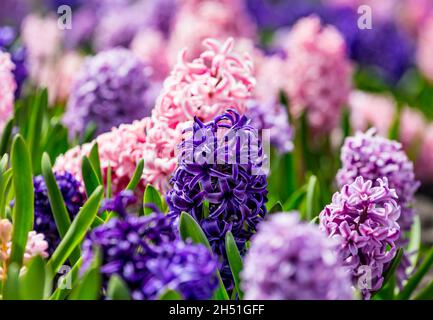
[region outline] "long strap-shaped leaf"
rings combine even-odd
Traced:
[[[242,271],[243,267],[242,259],[232,233],[230,231],[226,233],[225,241],[227,257],[229,262],[230,268],[232,272],[236,290],[238,293],[240,299],[242,299],[243,295],[241,288],[240,272]]]
[[[400,300],[405,300],[409,299],[414,290],[415,290],[423,278],[427,273],[429,271],[433,264],[433,246],[427,253],[424,259],[424,260],[418,269],[410,278],[407,282],[403,289],[399,294],[397,297]]]
[[[14,140],[12,145],[11,158],[13,173],[13,181],[15,193],[15,201],[13,213],[13,221],[12,244],[11,255],[8,263],[16,263],[21,267],[29,232],[33,229],[34,215],[34,192],[31,162],[29,152],[23,138],[19,135],[17,135]]]
[[[183,240],[190,239],[195,243],[200,243],[205,245],[211,252],[213,254],[211,247],[206,236],[200,226],[194,218],[186,212],[182,212],[181,214],[179,226],[180,234]],[[214,295],[215,300],[229,300],[229,297],[225,288],[218,270],[217,271],[217,275],[219,283],[219,286]]]
[[[96,216],[103,196],[103,190],[102,186],[98,186],[81,209],[62,240],[59,245],[53,253],[48,263],[48,268],[54,276],[61,266],[73,251],[81,242]]]
[[[57,228],[59,232],[61,238],[63,238],[67,232],[71,224],[70,218],[61,192],[58,186],[54,175],[52,171],[51,161],[50,160],[48,154],[44,153],[42,159],[42,173],[46,184],[51,208]],[[71,262],[73,266],[76,263],[80,257],[80,249],[76,248],[71,255]]]
[[[99,179],[97,174],[90,161],[88,157],[84,156],[82,159],[82,175],[86,191],[87,196],[89,197],[98,186],[102,185],[102,183]]]

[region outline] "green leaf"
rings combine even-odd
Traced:
[[[41,300],[44,298],[46,277],[45,268],[45,263],[42,257],[38,255],[32,259],[27,267],[27,270],[21,280],[20,287],[21,298],[25,300]]]
[[[11,138],[14,123],[14,119],[12,117],[6,124],[4,127],[1,137],[0,144],[0,156],[1,156],[7,153]]]
[[[205,245],[210,251],[213,254],[212,250],[207,238],[202,229],[196,220],[192,216],[185,212],[182,211],[179,224],[179,229],[181,237],[184,240],[190,239],[193,243],[197,243]],[[220,275],[217,270],[217,275],[219,283],[219,286],[215,293],[214,298],[218,300],[228,300],[229,297],[223,283]]]
[[[407,274],[412,274],[412,273],[416,266],[417,265],[420,252],[421,240],[421,224],[420,219],[418,215],[414,216],[414,221],[409,234],[409,241],[406,252],[408,253],[408,257],[410,262],[410,266],[407,270]]]
[[[306,214],[305,219],[308,221],[312,220],[317,214],[318,212],[317,205],[317,201],[318,197],[316,193],[318,187],[317,178],[316,176],[312,175],[309,179],[307,186],[306,201]]]
[[[283,207],[280,201],[277,201],[268,211],[269,214],[277,213],[282,212],[284,212]]]
[[[107,295],[111,300],[131,300],[131,298],[128,287],[127,286],[123,280],[117,275],[113,275],[110,279],[108,284]]]
[[[284,203],[283,208],[285,212],[286,212],[298,209],[302,201],[305,196],[307,187],[304,185],[293,193],[288,200]]]
[[[49,270],[54,274],[58,271],[60,267],[79,244],[80,244],[96,216],[103,196],[103,189],[100,185],[92,194],[78,213],[66,234],[52,255],[48,263]]]
[[[102,282],[102,275],[100,271],[101,259],[101,254],[99,250],[95,250],[94,255],[93,261],[80,280],[69,296],[69,300],[96,300],[100,297]]]
[[[107,173],[106,190],[106,198],[109,199],[112,197],[112,171],[110,163],[108,165]]]
[[[101,185],[101,183],[89,159],[85,156],[83,156],[82,161],[82,175],[86,191],[87,197],[89,197],[97,187]]]
[[[94,137],[97,130],[97,126],[94,122],[90,122],[85,129],[84,133],[81,140],[81,144],[87,143],[92,141],[93,137]]]
[[[61,238],[63,238],[67,232],[71,224],[70,217],[64,201],[63,197],[51,168],[52,168],[50,160],[48,154],[44,153],[42,157],[42,165],[41,163],[42,172],[47,189],[48,196],[50,203],[51,208],[58,231]],[[76,248],[71,255],[71,261],[72,265],[76,263],[80,257],[80,249]]]
[[[403,256],[404,252],[402,248],[401,248],[399,249],[398,249],[396,254],[394,258],[391,263],[390,267],[384,272],[383,276],[384,278],[381,289],[385,288],[395,274],[396,271],[400,263]],[[378,292],[373,293],[373,296],[378,293],[382,290],[376,291]]]
[[[242,299],[243,295],[241,288],[241,284],[240,273],[243,268],[243,262],[236,243],[232,234],[229,230],[226,234],[225,240],[226,250],[227,256],[232,273],[235,285],[236,290],[239,294],[239,298]]]
[[[433,300],[433,280],[432,280],[414,297],[414,300]]]
[[[3,299],[6,300],[19,300],[20,298],[19,278],[20,268],[21,270],[20,265],[14,262],[8,265],[7,276],[6,281],[4,285],[3,292]]]
[[[50,300],[60,300],[65,299],[70,292],[71,288],[73,288],[77,282],[78,281],[79,271],[81,267],[82,263],[82,259],[81,257],[78,261],[66,274],[62,274],[62,277],[58,279],[57,283],[57,287],[56,289],[49,299]]]
[[[5,191],[8,190],[8,186],[10,183],[12,176],[12,169],[8,169],[7,166],[8,160],[8,156],[6,153],[2,158],[0,162],[0,219],[4,219],[6,216],[5,208],[6,204],[7,194],[9,194]]]
[[[181,294],[177,291],[173,290],[168,289],[170,290],[167,290],[162,294],[158,297],[158,300],[183,300],[183,298]]]
[[[433,264],[433,246],[427,253],[423,261],[417,270],[408,280],[406,284],[402,290],[397,297],[400,300],[405,300],[409,299],[412,294],[427,273],[430,269]]]
[[[159,209],[162,211],[163,209],[161,197],[158,191],[151,185],[147,185],[145,190],[144,197],[144,205],[149,204],[153,204]],[[147,215],[151,214],[153,212],[152,208],[151,208],[144,206],[144,214]]]
[[[103,180],[101,167],[99,155],[99,151],[98,144],[96,143],[94,143],[89,154],[89,156],[88,158],[92,166],[92,167],[96,174],[100,182],[102,183]]]
[[[14,139],[12,146],[11,157],[11,161],[13,172],[12,176],[15,193],[15,203],[13,213],[12,248],[9,263],[16,263],[21,267],[29,232],[33,229],[34,209],[34,192],[31,162],[29,152],[23,138],[18,134]]]
[[[145,160],[141,159],[138,164],[135,170],[132,178],[128,184],[126,188],[128,190],[134,191],[139,183],[142,176],[144,165],[144,161]]]

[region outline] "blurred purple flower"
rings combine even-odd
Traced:
[[[111,128],[124,123],[130,123],[134,120],[142,118],[150,114],[150,110],[153,106],[152,99],[148,93],[150,84],[149,79],[152,69],[140,62],[128,49],[116,48],[98,54],[85,62],[73,86],[67,106],[67,110],[64,116],[64,123],[69,127],[71,134],[82,133],[88,123],[93,121],[97,126],[97,133],[108,132]]]
[[[337,247],[338,243],[328,238],[314,225],[300,222],[297,213],[279,213],[273,215],[259,226],[259,231],[252,239],[250,248],[245,258],[244,269],[241,275],[246,299],[263,300],[324,300],[351,299],[353,295],[352,285],[348,271],[343,266],[337,253]]]

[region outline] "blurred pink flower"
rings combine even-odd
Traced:
[[[406,151],[414,151],[411,149],[418,147],[421,142],[425,132],[427,125],[425,118],[421,112],[412,108],[406,107],[401,111],[400,119],[399,134],[399,139]]]
[[[420,32],[417,45],[416,61],[418,66],[421,71],[429,80],[433,82],[433,62],[432,58],[433,54],[433,18],[431,18],[424,26]]]
[[[349,97],[350,121],[354,131],[365,131],[370,127],[375,127],[380,135],[387,136],[391,127],[396,111],[396,105],[394,100],[389,96],[375,94],[358,91],[353,91]]]
[[[187,59],[197,58],[202,51],[202,42],[207,38],[214,38],[220,40],[224,40],[229,37],[252,37],[255,33],[254,24],[250,20],[243,7],[244,4],[242,0],[184,0],[177,15],[169,43],[170,57],[173,62],[176,59],[178,52],[184,48],[188,48]]]
[[[151,66],[153,70],[152,78],[158,81],[162,81],[169,74],[170,68],[167,49],[167,41],[162,33],[162,32],[149,28],[136,34],[131,44],[131,51],[144,63]]]
[[[300,19],[292,29],[287,40],[286,47],[288,57],[286,65],[287,80],[286,87],[290,102],[291,112],[298,117],[304,110],[308,109],[308,121],[315,132],[330,132],[339,122],[342,107],[347,101],[351,88],[351,76],[352,68],[347,56],[345,41],[339,32],[332,26],[323,26],[319,18],[315,16]]]
[[[16,88],[16,84],[13,73],[14,66],[8,53],[4,53],[0,51],[0,136],[4,126],[9,117],[11,116],[13,111],[14,97],[14,93]]]
[[[266,101],[270,99],[279,99],[280,90],[283,90],[286,84],[287,80],[286,76],[282,71],[286,62],[279,55],[266,56],[260,53],[256,52],[253,56],[254,61],[256,82],[255,93],[256,98],[262,101]]]
[[[56,74],[56,81],[49,83],[48,89],[56,96],[56,100],[61,101],[66,101],[68,98],[72,88],[73,83],[78,73],[77,71],[80,70],[81,66],[84,61],[84,57],[76,52],[72,51],[64,54],[60,59],[57,64],[55,68]]]
[[[433,2],[430,0],[401,0],[398,5],[396,12],[398,21],[400,22],[407,31],[416,36],[423,28],[425,24],[433,13]]]
[[[170,128],[175,128],[178,123],[190,120],[195,116],[206,122],[211,120],[217,115],[229,108],[235,109],[241,113],[245,111],[245,102],[251,97],[255,84],[251,57],[246,54],[241,57],[232,52],[234,43],[233,39],[229,39],[222,44],[213,39],[208,39],[203,42],[207,50],[201,53],[200,57],[191,62],[187,61],[187,52],[184,48],[180,53],[177,62],[170,75],[165,81],[160,95],[157,100],[153,114],[154,118],[168,123]]]
[[[415,171],[417,178],[424,182],[433,182],[433,124],[429,124],[424,131],[423,141],[421,145],[420,152],[415,162]]]
[[[62,44],[62,34],[57,24],[57,19],[53,16],[40,17],[34,14],[26,17],[23,22],[21,28],[21,33],[22,39],[27,51],[30,76],[37,86],[52,89],[57,86],[58,81],[56,64],[58,60]],[[50,94],[50,102],[55,102],[55,89]]]

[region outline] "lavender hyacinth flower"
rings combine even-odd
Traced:
[[[327,205],[320,214],[320,228],[328,237],[338,240],[340,244],[339,251],[346,267],[350,268],[353,282],[361,291],[365,299],[369,299],[372,292],[379,290],[382,286],[383,280],[383,273],[396,254],[397,242],[400,237],[400,227],[397,222],[400,215],[400,207],[397,202],[398,197],[396,191],[388,186],[388,182],[386,178],[376,180],[374,186],[372,181],[359,176],[353,183],[344,185],[340,192],[336,192],[333,196],[331,204]]]
[[[244,269],[241,275],[242,283],[245,293],[245,299],[264,300],[321,300],[352,299],[353,293],[351,281],[348,271],[343,265],[337,253],[337,242],[328,238],[314,225],[300,222],[297,213],[274,213],[270,218],[259,226],[259,231],[252,239],[250,248],[245,258]]]
[[[29,1],[5,0],[0,0],[0,25],[5,25],[5,24],[14,26],[18,27],[21,23],[24,18],[29,12],[30,6]]]
[[[51,255],[60,242],[60,236],[58,232],[48,197],[48,191],[43,176],[37,176],[33,179],[35,199],[35,207],[34,230],[39,233],[43,233],[49,245],[49,254]],[[85,196],[81,189],[81,183],[74,178],[70,173],[66,172],[62,173],[55,173],[56,181],[62,195],[71,220],[75,217],[79,210],[83,205],[85,201]]]
[[[153,101],[149,94],[151,68],[141,63],[128,49],[117,48],[102,52],[87,60],[74,84],[67,106],[67,110],[62,121],[69,127],[72,134],[82,133],[88,123],[92,122],[96,124],[98,134],[108,131],[112,128],[123,123],[130,123],[134,120],[142,118],[150,114]]]
[[[358,132],[354,137],[347,137],[341,151],[341,156],[342,168],[338,171],[336,179],[339,187],[352,183],[359,175],[365,179],[375,181],[379,178],[387,178],[390,188],[395,189],[398,197],[397,201],[401,207],[401,214],[398,222],[402,231],[407,231],[411,228],[414,217],[414,211],[412,207],[415,193],[420,184],[415,178],[413,163],[409,160],[400,143],[376,135],[376,129],[372,128],[365,133]]]
[[[17,98],[20,96],[22,87],[24,82],[28,76],[28,71],[26,63],[27,54],[25,48],[20,44],[16,30],[12,27],[8,26],[0,26],[0,51],[5,51],[10,53],[13,64],[14,63],[15,67],[13,71],[16,84],[17,84],[17,88],[15,92],[15,97]]]
[[[262,168],[267,156],[263,154],[262,143],[258,138],[257,131],[251,126],[248,118],[231,110],[226,113],[217,117],[209,123],[204,123],[196,118],[191,128],[186,129],[186,134],[191,134],[180,145],[179,164],[173,175],[171,181],[173,188],[169,190],[166,197],[169,208],[169,215],[177,218],[184,211],[189,213],[198,221],[207,237],[213,250],[220,258],[220,269],[223,280],[229,289],[232,287],[233,281],[230,268],[227,262],[225,250],[225,236],[228,230],[232,232],[241,254],[244,250],[244,245],[256,230],[256,226],[264,217],[266,213],[267,191],[267,182],[265,173]]]
[[[181,241],[178,237],[178,233],[174,228],[172,219],[168,216],[158,213],[140,217],[126,213],[126,207],[134,201],[132,192],[122,192],[116,198],[105,203],[104,209],[115,210],[119,214],[119,218],[113,218],[107,223],[92,230],[83,243],[83,270],[87,269],[93,258],[93,248],[98,246],[102,254],[102,263],[101,270],[105,289],[111,276],[116,275],[120,276],[129,288],[132,299],[139,300],[155,299],[167,289],[178,290],[185,299],[210,299],[218,282],[216,276],[217,261],[204,245],[195,245]]]
[[[288,114],[284,105],[271,101],[267,103],[263,103],[256,101],[249,101],[247,105],[248,109],[248,115],[252,118],[252,123],[258,130],[269,129],[270,131],[270,143],[282,154],[287,153],[293,150],[293,130],[288,120]]]

